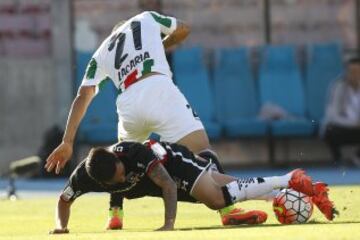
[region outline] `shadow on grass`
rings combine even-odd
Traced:
[[[314,220],[312,220],[305,224],[294,224],[286,225],[277,223],[269,224],[249,225],[227,226],[217,225],[201,227],[176,228],[174,231],[178,231],[207,230],[216,230],[221,229],[225,230],[229,229],[254,228],[278,227],[287,227],[298,226],[319,225],[329,225],[350,224],[360,224],[360,221],[344,221],[326,222],[322,222]],[[89,233],[93,234],[114,233],[119,233],[119,235],[122,231],[127,232],[156,232],[152,229],[126,229],[122,230],[111,230],[96,232],[73,232],[73,234],[80,234],[78,233],[85,234],[89,234]]]
[[[326,222],[319,222],[315,220],[312,220],[305,224],[292,224],[288,225],[276,223],[272,224],[268,224],[250,225],[227,226],[216,225],[216,226],[199,227],[181,228],[177,228],[176,231],[183,231],[200,230],[225,229],[246,228],[253,228],[257,227],[261,228],[268,227],[286,227],[297,226],[318,225],[327,225],[348,224],[360,224],[360,221],[346,221]]]

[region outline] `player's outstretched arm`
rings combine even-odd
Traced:
[[[158,186],[162,188],[163,197],[165,209],[165,219],[164,224],[160,229],[156,229],[161,231],[166,230],[173,230],[174,228],[175,221],[177,209],[177,188],[175,183],[169,175],[167,171],[162,164],[156,164],[152,170],[149,174],[149,178],[157,184]]]
[[[177,20],[177,27],[175,31],[169,35],[164,38],[163,43],[165,49],[167,49],[180,43],[186,39],[190,32],[190,27],[180,20]]]
[[[71,107],[68,118],[62,143],[50,154],[46,161],[45,167],[49,173],[54,169],[55,169],[56,174],[59,174],[61,169],[64,167],[67,162],[71,158],[73,150],[73,144],[78,127],[82,119],[85,114],[90,103],[95,95],[95,86],[82,86],[79,90],[77,95],[74,100]]]
[[[57,209],[56,210],[55,229],[50,231],[49,234],[60,234],[69,233],[69,231],[67,227],[70,216],[70,209],[73,202],[74,201],[68,201],[68,202],[64,200],[60,197],[58,201]]]

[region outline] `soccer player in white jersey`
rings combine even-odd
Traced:
[[[49,172],[53,170],[58,174],[72,155],[74,139],[79,125],[91,101],[101,87],[104,79],[111,78],[119,93],[116,101],[118,117],[118,136],[120,141],[129,141],[144,142],[151,132],[155,132],[162,136],[160,140],[185,145],[193,152],[211,159],[217,163],[217,155],[211,151],[208,137],[199,118],[195,116],[186,99],[172,81],[172,74],[165,56],[165,50],[183,41],[189,33],[189,27],[182,22],[172,17],[165,16],[155,12],[146,11],[133,17],[121,24],[115,26],[112,33],[103,41],[101,45],[93,55],[89,63],[81,85],[71,107],[62,142],[48,157],[45,167]],[[245,212],[232,206],[220,210],[223,225],[228,225],[249,218],[253,218],[252,212]],[[108,228],[121,228],[121,222]],[[161,34],[167,35],[162,39]]]

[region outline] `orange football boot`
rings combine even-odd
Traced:
[[[111,208],[109,211],[109,216],[106,229],[109,230],[115,230],[122,229],[123,225],[123,210],[118,208]]]
[[[232,225],[249,224],[251,225],[264,223],[267,219],[267,215],[265,212],[258,210],[246,211],[240,208],[235,208],[228,213],[221,216],[223,226],[224,225]]]
[[[312,201],[325,216],[330,221],[334,219],[335,215],[339,215],[339,213],[336,209],[334,205],[330,200],[328,196],[328,193],[329,189],[327,188],[327,184],[326,184],[322,182],[318,182],[313,185],[314,186],[315,194],[312,198]]]
[[[296,169],[291,172],[290,171],[291,177],[291,178],[289,182],[289,188],[295,189],[294,190],[305,194],[309,196],[313,196],[315,194],[315,190],[313,185],[312,180],[310,176],[306,175],[305,171],[301,169]]]

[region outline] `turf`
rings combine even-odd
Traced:
[[[178,208],[178,214],[176,224],[176,231],[168,232],[154,232],[153,230],[161,225],[163,221],[163,213],[162,200],[158,198],[144,198],[125,202],[125,225],[123,230],[117,231],[105,231],[104,227],[107,216],[107,206],[108,198],[107,194],[90,195],[79,198],[72,208],[72,214],[69,226],[71,233],[67,235],[57,236],[50,236],[46,233],[53,227],[56,198],[25,199],[13,202],[5,201],[0,201],[0,239],[34,239],[38,240],[47,239],[135,239],[139,240],[152,239],[182,239],[242,239],[262,240],[267,239],[327,239],[360,239],[360,186],[346,186],[342,187],[331,187],[331,196],[341,214],[332,222],[327,222],[318,210],[315,210],[310,222],[300,225],[281,225],[276,221],[269,202],[251,201],[237,205],[247,209],[264,209],[270,216],[265,224],[257,226],[242,226],[225,228],[221,225],[218,214],[199,204],[179,203]]]

